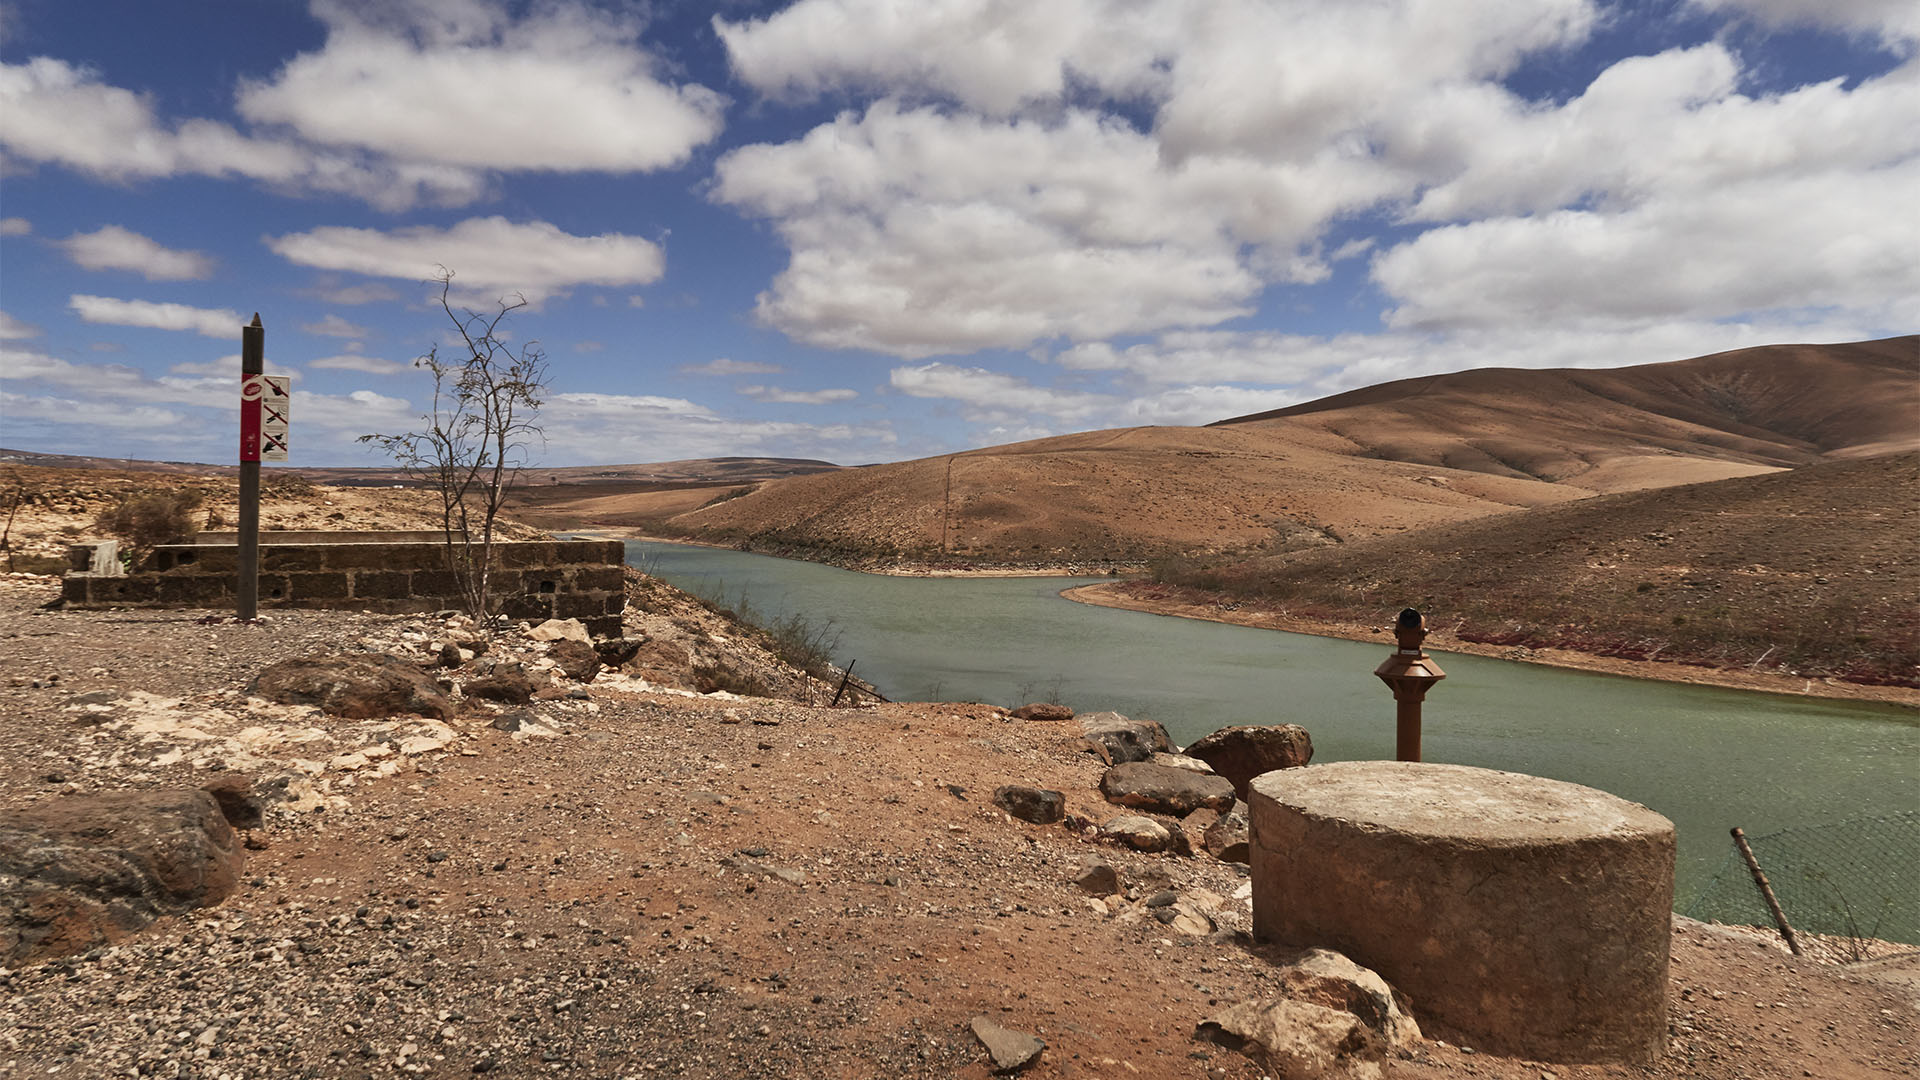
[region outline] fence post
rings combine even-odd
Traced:
[[[1731,834],[1781,934],[1795,957],[1803,955],[1794,933],[1751,849],[1742,829],[1734,826]]]
[[[243,326],[242,373],[243,400],[242,441],[240,457],[238,543],[238,572],[236,613],[238,620],[251,621],[257,617],[258,577],[258,538],[261,467],[257,396],[250,404],[245,398],[246,391],[263,372],[264,350],[264,328],[256,312],[250,325]],[[250,407],[253,411],[252,432],[248,431],[245,413]]]

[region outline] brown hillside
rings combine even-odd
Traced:
[[[675,517],[669,527],[692,538],[798,550],[820,558],[860,564],[898,559],[1043,563],[1140,560],[1169,552],[1312,546],[1583,497],[1586,493],[1542,482],[1365,459],[1321,447],[1336,441],[1314,432],[1304,438],[1250,429],[1136,428],[1084,433],[927,459],[790,479]]]
[[[1084,433],[933,458],[772,482],[725,502],[678,513],[659,530],[863,565],[893,561],[1025,563],[1135,561],[1174,552],[1283,551],[1420,529],[1613,491],[1636,490],[1763,473],[1831,458],[1920,446],[1920,336],[1848,345],[1771,347],[1617,370],[1479,370],[1390,384],[1204,428],[1138,428]],[[629,513],[664,518],[682,509],[656,500],[626,504]],[[611,515],[622,509],[609,500],[595,509]]]
[[[1849,344],[1772,346],[1731,351],[1693,359],[1613,369],[1481,369],[1383,384],[1288,408],[1220,422],[1234,427],[1310,427],[1348,440],[1357,454],[1563,482],[1600,491],[1628,490],[1792,467],[1831,457],[1862,456],[1920,447],[1920,335]]]
[[[1374,621],[1407,604],[1429,612],[1434,625],[1468,641],[1775,670],[1910,686],[1920,685],[1920,514],[1920,452],[1814,464],[1788,472],[1615,495],[1320,550],[1216,563],[1195,562],[1168,573],[1169,581],[1224,591],[1299,615]]]

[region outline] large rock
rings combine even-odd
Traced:
[[[168,790],[65,797],[0,815],[0,966],[12,966],[84,951],[117,940],[160,917],[218,903],[234,891],[244,860],[241,842],[212,794],[199,790]]]
[[[465,683],[462,689],[466,697],[524,706],[531,702],[536,687],[522,665],[517,662],[496,664],[488,674]]]
[[[576,619],[549,619],[528,630],[528,637],[534,640],[551,642],[569,640],[584,644],[591,643],[591,637],[585,625]]]
[[[1280,964],[1280,998],[1236,1004],[1208,1018],[1199,1027],[1197,1037],[1247,1053],[1282,1080],[1370,1080],[1381,1075],[1381,1063],[1389,1052],[1413,1045],[1420,1037],[1419,1027],[1407,1013],[1405,1002],[1377,974],[1334,952],[1311,948]]]
[[[1061,791],[1016,785],[1003,785],[995,790],[991,801],[1014,817],[1037,824],[1049,824],[1061,821],[1065,814],[1065,796]]]
[[[1073,719],[1074,713],[1072,709],[1063,705],[1051,703],[1032,703],[1013,710],[1010,715],[1016,719],[1040,722],[1061,722]]]
[[[1230,809],[1236,800],[1233,785],[1222,777],[1141,761],[1114,765],[1101,777],[1101,791],[1110,802],[1162,814],[1184,816],[1202,807],[1222,812]]]
[[[1175,832],[1155,819],[1138,815],[1120,815],[1099,826],[1099,834],[1101,838],[1144,852],[1156,852],[1168,850],[1176,846]]]
[[[582,682],[591,682],[602,669],[602,661],[596,649],[589,645],[570,639],[559,639],[548,648],[548,657],[570,679]]]
[[[454,714],[454,706],[434,681],[419,668],[387,653],[298,658],[281,661],[260,672],[249,685],[249,693],[280,703],[314,706],[329,714],[346,718],[371,718],[410,713],[444,720]]]
[[[1648,809],[1597,790],[1533,776],[1435,763],[1345,762],[1263,774],[1251,784],[1252,889],[1255,936],[1267,941],[1332,947],[1379,972],[1416,1001],[1423,1017],[1457,1028],[1480,1048],[1511,1056],[1558,1062],[1653,1062],[1664,1052],[1675,844],[1673,823]]]
[[[1239,798],[1243,800],[1248,797],[1248,784],[1254,777],[1273,770],[1303,767],[1311,761],[1313,750],[1310,734],[1301,726],[1288,724],[1268,726],[1232,726],[1217,730],[1186,748],[1185,755],[1207,762],[1215,772],[1231,781]]]
[[[1221,815],[1204,829],[1202,843],[1203,848],[1220,861],[1244,864],[1250,863],[1249,844],[1249,822],[1246,803],[1236,801],[1231,810]]]
[[[973,1018],[970,1025],[976,1036],[988,1051],[993,1063],[993,1072],[1004,1075],[1019,1071],[1033,1064],[1045,1049],[1046,1044],[1030,1034],[1004,1027],[989,1017],[982,1015]]]
[[[1078,720],[1089,749],[1110,765],[1149,760],[1155,752],[1170,752],[1173,746],[1163,726],[1154,720],[1134,720],[1113,711],[1081,715]]]

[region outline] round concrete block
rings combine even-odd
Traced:
[[[1409,997],[1422,1024],[1434,1019],[1472,1037],[1477,1048],[1550,1062],[1650,1062],[1664,1051],[1675,836],[1672,822],[1648,809],[1598,790],[1533,776],[1451,765],[1404,762],[1347,762],[1267,773],[1252,781],[1250,803],[1254,930],[1260,939],[1336,950],[1380,974]]]

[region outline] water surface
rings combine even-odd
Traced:
[[[1159,720],[1181,745],[1228,724],[1298,723],[1310,730],[1317,762],[1389,758],[1394,754],[1393,702],[1372,671],[1389,647],[1077,604],[1057,595],[1064,589],[1098,579],[1051,578],[945,579],[885,577],[733,551],[632,541],[628,560],[684,589],[733,600],[743,595],[758,612],[832,619],[842,634],[837,656],[895,700],[969,700],[1009,706],[1055,699],[1081,712],[1108,709]],[[1448,677],[1428,696],[1423,731],[1424,759],[1530,773],[1597,787],[1654,808],[1676,822],[1680,849],[1678,899],[1683,903],[1724,860],[1732,825],[1755,834],[1920,806],[1920,717],[1904,709],[1631,679],[1436,651]]]

